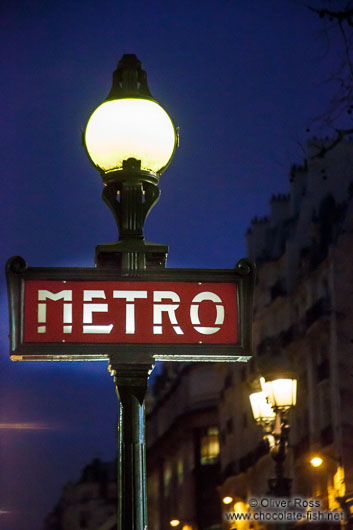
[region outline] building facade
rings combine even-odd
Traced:
[[[218,410],[220,386],[220,378],[212,363],[164,363],[160,374],[157,378],[149,398],[149,411],[147,415],[147,466],[149,527],[155,530],[165,530],[174,526],[179,530],[203,530],[220,528],[221,514],[218,492],[217,488],[220,482],[220,456]]]
[[[80,479],[76,482],[69,482],[64,488],[60,500],[54,509],[46,518],[44,525],[44,530],[111,530],[116,527],[117,485],[117,477],[116,462],[103,462],[99,459],[95,459],[83,469]]]
[[[309,146],[309,160],[302,166],[293,166],[290,175],[290,193],[271,197],[271,215],[262,219],[254,219],[247,234],[248,257],[257,263],[254,316],[254,359],[242,368],[230,365],[219,367],[223,377],[223,386],[219,408],[221,435],[222,497],[229,496],[246,512],[248,508],[246,501],[252,496],[262,497],[268,490],[268,479],[274,475],[274,464],[262,439],[263,433],[253,420],[249,402],[249,380],[261,372],[262,366],[275,365],[285,357],[292,363],[298,382],[297,406],[291,411],[289,422],[291,426],[289,452],[286,462],[286,476],[292,478],[292,494],[308,497],[318,496],[321,500],[323,509],[340,509],[341,505],[348,510],[353,490],[353,201],[353,144],[347,141],[326,152],[324,157],[318,156],[318,148],[314,140]],[[323,465],[315,469],[310,464],[310,458],[315,455],[322,456]],[[224,520],[225,528],[239,526]],[[229,506],[224,506],[224,511],[230,511]],[[242,523],[248,529],[250,523]]]
[[[353,149],[353,142],[343,141],[319,157],[319,149],[314,140],[309,146],[307,163],[291,168],[289,194],[272,196],[269,216],[253,220],[247,234],[247,255],[257,263],[253,328],[253,359],[248,363],[164,363],[148,394],[146,407],[148,506],[149,526],[150,530],[198,530],[267,529],[267,522],[229,520],[226,513],[247,513],[249,497],[263,497],[269,491],[268,480],[274,477],[274,463],[262,430],[253,419],[249,398],[251,390],[249,383],[259,376],[264,366],[279,365],[285,357],[294,368],[298,382],[297,405],[289,414],[290,433],[285,475],[292,480],[291,491],[293,495],[309,498],[318,496],[323,510],[344,508],[348,512],[353,501]],[[45,530],[111,530],[115,525],[116,487],[115,465],[95,464],[87,467],[78,483],[68,485],[57,507],[47,519]],[[322,457],[323,463],[318,469],[311,466],[310,460],[313,455]]]

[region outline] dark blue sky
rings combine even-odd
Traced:
[[[164,2],[160,1],[3,0],[0,8],[1,104],[1,264],[13,255],[21,255],[33,266],[93,266],[95,245],[116,239],[116,228],[110,212],[100,199],[102,184],[81,146],[81,131],[95,107],[106,97],[111,85],[111,74],[123,53],[136,53],[147,72],[151,92],[180,127],[180,146],[168,170],[161,176],[162,197],[146,222],[146,239],[170,245],[168,266],[230,268],[245,254],[244,234],[253,216],[266,214],[271,193],[287,192],[289,165],[301,161],[309,119],[324,110],[331,88],[324,82],[336,63],[335,49],[327,47],[320,20],[298,0],[223,0]],[[117,403],[113,383],[103,363],[11,363],[8,359],[8,324],[5,279],[2,274],[0,288],[0,490],[0,526],[2,530],[39,530],[43,516],[51,509],[66,481],[77,478],[80,469],[93,457],[114,458]]]

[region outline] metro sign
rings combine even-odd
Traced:
[[[245,361],[250,357],[251,315],[253,280],[253,269],[249,267],[248,273],[240,272],[240,268],[232,270],[167,269],[144,272],[133,278],[122,276],[115,269],[43,268],[27,268],[22,258],[14,258],[8,262],[7,273],[9,290],[11,321],[11,359],[16,360],[107,360],[112,354],[119,355],[120,362],[155,360],[214,360]]]

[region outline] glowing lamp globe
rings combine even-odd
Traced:
[[[323,463],[323,459],[319,456],[314,456],[316,457],[312,457],[310,461],[311,465],[316,468],[316,467],[320,467]]]
[[[116,70],[113,75],[113,83],[111,91],[106,99],[92,114],[87,124],[84,136],[84,142],[89,158],[102,175],[104,182],[119,179],[119,173],[127,168],[127,160],[130,167],[141,172],[154,175],[158,179],[159,175],[166,169],[173,155],[177,141],[177,136],[175,128],[169,115],[152,97],[147,85],[147,76],[141,67],[141,63],[135,55],[127,54],[121,59]]]
[[[155,101],[142,98],[123,98],[104,102],[94,111],[87,124],[85,135],[86,148],[93,163],[102,171],[106,173],[123,169],[123,162],[131,158],[141,161],[141,169],[158,175],[168,164],[172,157],[175,148],[176,138],[174,126],[167,112]]]
[[[274,410],[287,410],[292,407],[296,405],[297,384],[297,380],[293,378],[280,378],[272,380],[263,382],[263,389]]]

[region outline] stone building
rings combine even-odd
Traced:
[[[117,485],[117,481],[116,462],[103,463],[100,459],[95,459],[83,469],[80,480],[76,482],[70,482],[65,486],[59,502],[51,513],[46,518],[44,525],[44,530],[111,530],[116,527]]]
[[[203,530],[220,528],[221,512],[217,487],[220,482],[220,456],[218,410],[220,379],[212,363],[164,363],[161,374],[156,379],[153,389],[153,395],[149,397],[149,411],[147,415],[147,466],[149,527],[154,530],[166,530],[174,525],[177,530]]]
[[[249,402],[249,380],[261,371],[261,367],[269,363],[276,365],[284,356],[290,360],[297,374],[298,384],[297,404],[290,414],[290,448],[286,463],[286,475],[293,479],[292,492],[306,497],[319,496],[325,509],[341,508],[336,497],[345,497],[340,501],[347,509],[353,488],[353,202],[353,144],[347,141],[341,142],[322,157],[318,156],[318,148],[314,140],[309,145],[308,161],[302,166],[293,166],[290,175],[290,191],[288,195],[273,196],[270,204],[271,210],[268,217],[253,220],[247,234],[248,257],[257,262],[257,279],[255,291],[254,326],[254,358],[247,366],[223,365],[219,368],[223,378],[223,386],[219,408],[221,436],[222,497],[230,496],[245,512],[248,508],[246,502],[249,497],[264,495],[268,489],[267,480],[274,475],[274,464],[262,439],[263,433],[253,420]],[[322,456],[323,465],[315,469],[310,464],[310,458],[315,454]],[[225,528],[235,526],[224,521]],[[246,529],[250,523],[242,523]]]

